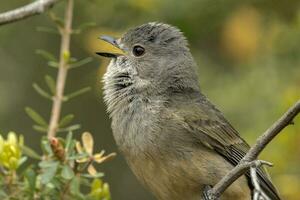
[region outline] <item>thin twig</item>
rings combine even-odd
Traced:
[[[272,163],[270,163],[266,161],[259,160],[256,160],[248,162],[242,163],[241,163],[234,168],[215,185],[215,187],[210,190],[208,196],[209,194],[209,199],[218,199],[224,191],[221,191],[221,193],[217,193],[219,192],[213,190],[216,186],[217,188],[227,184],[230,183],[228,186],[232,185],[230,184],[232,183],[242,175],[245,174],[250,167],[254,167],[256,168],[262,165],[265,165],[272,166]]]
[[[247,161],[251,161],[257,158],[258,156],[268,143],[273,140],[275,136],[276,136],[287,126],[293,124],[293,119],[299,114],[300,110],[300,100],[298,100],[292,107],[291,106],[287,112],[282,116],[269,128],[259,137],[254,145],[248,152],[245,156],[242,161],[244,162]]]
[[[268,129],[259,137],[254,145],[248,152],[240,162],[240,163],[229,172],[209,191],[210,195],[214,198],[211,199],[216,199],[221,196],[222,193],[235,181],[246,172],[249,167],[249,163],[256,159],[261,152],[273,138],[281,132],[288,125],[292,124],[293,120],[297,115],[300,111],[300,99],[291,107],[290,107],[288,111],[279,119]]]
[[[60,0],[38,0],[34,2],[19,8],[9,11],[0,14],[0,25],[2,25],[10,23],[27,18],[31,16],[37,15],[42,13],[46,11],[48,8],[52,7],[55,3],[59,1]]]
[[[63,102],[65,84],[68,70],[69,66],[69,62],[67,58],[65,57],[70,57],[70,40],[72,32],[73,7],[74,2],[72,1],[74,0],[67,0],[67,4],[65,12],[65,22],[64,27],[60,30],[61,36],[61,45],[60,52],[59,69],[58,74],[56,82],[56,92],[54,97],[53,98],[53,102],[50,121],[49,123],[48,136],[50,138],[55,136],[58,128],[59,118],[60,118],[62,102]]]

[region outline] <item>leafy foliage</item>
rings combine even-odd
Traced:
[[[72,124],[74,118],[74,114],[67,114],[57,121],[55,133],[59,133],[64,132],[68,134],[64,137],[56,137],[44,136],[41,140],[41,149],[42,155],[40,155],[32,149],[24,144],[24,140],[22,135],[18,136],[13,132],[9,132],[5,140],[1,134],[0,138],[0,199],[70,199],[107,200],[111,200],[109,185],[101,179],[105,174],[97,171],[93,164],[100,164],[115,156],[115,152],[105,156],[103,151],[97,153],[93,153],[94,140],[91,134],[87,132],[82,133],[82,144],[73,137],[73,132],[81,128],[81,124]],[[65,84],[65,82],[59,82],[49,75],[44,75],[44,82],[47,87],[41,86],[37,83],[33,83],[33,89],[42,97],[53,102],[56,100],[62,101],[67,101],[85,93],[90,91],[91,87],[85,87],[62,97],[57,95],[57,91],[61,88],[60,84]],[[78,68],[91,62],[92,58],[77,59],[71,56],[70,51],[64,51],[59,59],[53,54],[45,50],[40,49],[35,52],[46,60],[48,66],[59,69],[65,66],[67,70]],[[37,111],[30,107],[25,107],[25,113],[34,121],[33,129],[38,132],[47,133],[50,128],[47,120]],[[59,17],[54,12],[50,11],[48,16],[56,25],[56,29],[45,27],[38,28],[38,30],[50,33],[57,33],[62,35],[63,29],[65,22]],[[85,23],[69,34],[78,34],[87,28],[93,25],[92,23]],[[27,161],[28,158],[36,160],[35,162]],[[60,65],[63,61],[66,65]]]
[[[43,157],[39,156],[36,152],[28,147],[23,148],[23,136],[19,136],[19,140],[15,133],[9,132],[6,141],[0,134],[0,158],[1,176],[0,183],[1,187],[0,192],[1,197],[8,199],[32,199],[37,197],[40,199],[47,199],[53,197],[60,197],[60,199],[85,199],[86,195],[91,200],[111,200],[109,186],[100,179],[104,174],[98,173],[92,163],[101,163],[113,157],[116,154],[110,154],[104,157],[104,153],[93,155],[91,151],[93,147],[93,138],[90,133],[85,132],[82,136],[84,148],[80,148],[80,152],[75,146],[80,143],[73,138],[73,133],[69,132],[65,139],[61,138],[42,139]],[[37,164],[26,166],[27,157],[39,160]],[[89,191],[84,193],[83,191]]]

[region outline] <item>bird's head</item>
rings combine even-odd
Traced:
[[[194,90],[198,90],[198,81],[195,69],[195,63],[191,55],[186,38],[178,28],[166,24],[153,22],[131,29],[120,38],[116,39],[108,36],[99,37],[113,46],[118,48],[120,52],[114,52],[109,50],[104,52],[97,52],[97,54],[106,57],[112,58],[104,77],[106,102],[112,99],[111,94],[119,93],[124,95],[127,91],[138,93],[143,93],[149,96],[162,94],[166,95],[166,90],[183,90],[187,88]]]

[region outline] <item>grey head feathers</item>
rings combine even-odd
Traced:
[[[177,28],[173,26],[166,24],[154,22],[149,22],[151,23],[144,24],[140,26],[130,30],[127,33],[126,32],[122,38],[122,42],[126,43],[128,45],[133,45],[141,43],[141,44],[150,45],[153,47],[162,48],[170,48],[170,46],[178,46],[172,50],[176,51],[180,51],[185,50],[189,51],[187,46],[188,44],[186,39],[181,31]]]
[[[179,94],[182,92],[198,92],[199,90],[197,73],[195,71],[196,65],[190,52],[187,41],[181,31],[177,28],[163,23],[152,22],[137,27],[126,32],[123,37],[117,40],[118,45],[125,51],[125,55],[119,56],[112,59],[105,74],[103,79],[104,83],[104,99],[107,105],[111,117],[116,112],[120,112],[129,108],[132,101],[152,101],[150,102],[158,101],[156,104],[168,102],[173,94]],[[141,56],[135,56],[132,51],[138,45],[145,49],[145,53]]]

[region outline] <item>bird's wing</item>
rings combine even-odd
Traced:
[[[192,106],[192,104],[187,105],[183,106],[176,106],[176,112],[174,114],[182,116],[178,116],[185,121],[186,125],[195,136],[199,138],[204,144],[208,145],[214,149],[218,153],[227,160],[234,166],[236,166],[249,150],[249,145],[242,139],[238,133],[224,117],[222,113],[218,110],[205,98],[202,102],[197,105]],[[267,174],[262,168],[258,168],[258,176],[261,187],[266,194],[273,200],[280,200],[280,198],[275,187],[274,187]],[[249,172],[246,175],[250,185],[253,189],[251,182],[251,178]]]

